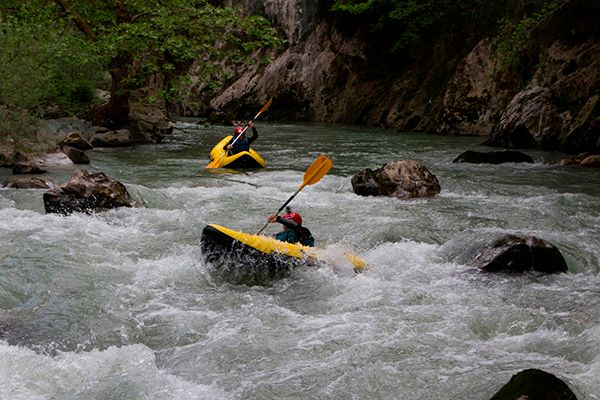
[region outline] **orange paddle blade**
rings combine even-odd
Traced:
[[[307,185],[311,185],[316,183],[331,169],[333,164],[331,160],[327,156],[323,155],[319,155],[315,161],[311,165],[307,170],[304,175],[302,187]]]

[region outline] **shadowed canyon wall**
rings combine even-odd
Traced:
[[[269,18],[286,42],[283,48],[271,53],[257,52],[256,63],[231,71],[231,77],[222,88],[212,89],[193,78],[189,97],[175,106],[175,111],[184,115],[207,116],[216,112],[237,116],[242,113],[248,117],[271,97],[275,100],[266,118],[274,120],[297,120],[362,124],[392,128],[401,131],[416,131],[452,135],[476,135],[484,137],[490,145],[505,147],[557,149],[575,152],[599,150],[600,112],[600,53],[598,17],[600,2],[585,0],[566,0],[532,27],[527,42],[520,46],[509,66],[503,65],[497,56],[498,38],[464,30],[452,35],[434,35],[418,47],[392,53],[381,42],[386,40],[371,33],[358,17],[330,12],[331,1],[282,0],[247,0],[228,3],[248,13],[259,13]],[[515,7],[525,8],[526,1],[515,1]]]

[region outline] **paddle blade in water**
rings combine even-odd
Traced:
[[[205,168],[217,168],[221,159],[222,159],[225,152],[222,156],[210,162]]]

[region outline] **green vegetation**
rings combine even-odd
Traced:
[[[102,122],[114,127],[127,123],[130,91],[145,85],[152,76],[164,83],[161,96],[177,96],[177,79],[197,60],[197,74],[208,82],[219,83],[224,77],[224,65],[248,62],[253,50],[282,44],[266,20],[258,16],[241,17],[231,8],[216,6],[205,0],[167,0],[159,2],[140,0],[91,1],[83,0],[4,0],[0,6],[0,113],[13,116],[28,115],[33,118],[43,117],[50,105],[59,107],[62,112],[78,114],[85,113],[93,99],[94,89],[99,86],[102,74],[108,72],[111,77],[111,101],[104,109]],[[24,120],[22,126],[16,123],[0,125],[1,141],[28,134],[27,124]]]
[[[495,38],[495,53],[496,57],[499,62],[499,73],[515,66],[518,62],[520,53],[530,44],[533,33],[537,26],[562,5],[565,1],[553,0],[547,0],[538,11],[534,11],[531,16],[525,16],[516,22],[511,21],[509,18],[502,18],[499,22],[499,30],[498,34]]]
[[[336,0],[332,7],[332,11],[360,17],[360,24],[366,23],[372,33],[379,34],[389,42],[390,50],[396,52],[425,43],[430,39],[435,38],[442,34],[446,34],[454,36],[470,36],[477,37],[484,33],[489,33],[494,27],[497,16],[507,5],[502,2],[498,2],[486,0],[465,0],[461,1],[447,0]]]
[[[92,89],[99,79],[101,68],[98,58],[87,47],[80,36],[69,27],[49,19],[48,15],[40,14],[35,20],[17,10],[12,13],[2,12],[0,19],[0,140],[4,143],[9,141],[16,147],[23,147],[26,143],[31,142],[36,118],[45,115],[49,108],[59,107],[67,113],[82,113],[91,102]]]

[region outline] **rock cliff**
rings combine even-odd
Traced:
[[[269,18],[286,41],[285,47],[268,55],[256,53],[256,58],[269,57],[269,63],[257,63],[236,72],[224,88],[207,91],[201,82],[190,91],[194,96],[184,102],[200,105],[193,110],[183,103],[177,110],[182,113],[207,116],[216,111],[234,115],[259,108],[271,96],[275,100],[268,114],[269,119],[353,123],[387,127],[403,131],[422,131],[448,135],[476,135],[484,137],[490,145],[502,147],[557,149],[576,152],[600,150],[600,79],[600,25],[595,21],[600,9],[600,2],[585,0],[563,0],[557,9],[536,24],[527,43],[516,55],[512,67],[503,69],[495,54],[495,37],[464,40],[440,36],[426,48],[394,55],[384,52],[363,27],[330,11],[330,1],[284,0],[243,0],[229,3],[248,13],[259,13]]]

